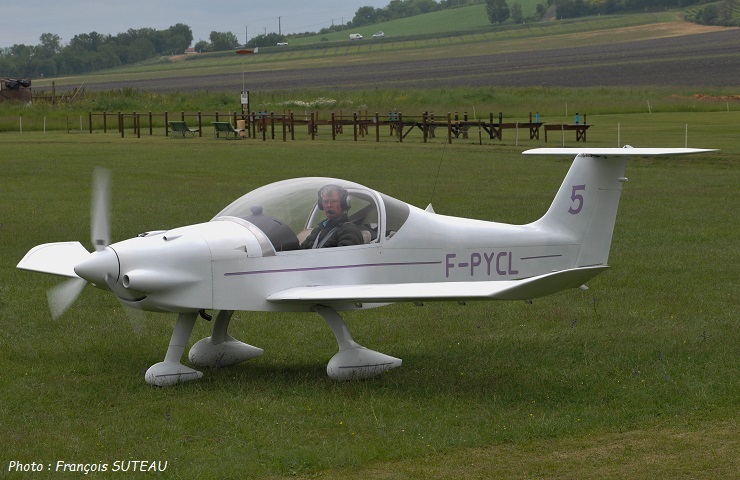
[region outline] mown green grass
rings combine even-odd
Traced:
[[[336,342],[321,318],[311,314],[237,313],[230,333],[266,350],[265,356],[233,368],[206,372],[202,381],[167,389],[154,389],[143,383],[143,370],[163,357],[175,319],[170,315],[150,314],[131,320],[113,297],[89,286],[62,319],[51,321],[43,292],[59,280],[13,268],[27,250],[38,243],[89,238],[89,187],[92,168],[98,164],[114,170],[112,238],[119,240],[144,231],[206,221],[234,198],[267,182],[303,175],[335,176],[357,181],[424,208],[431,201],[440,213],[516,223],[531,222],[546,210],[572,159],[521,157],[520,150],[545,143],[528,140],[517,146],[508,134],[502,144],[477,145],[475,141],[423,144],[418,136],[403,143],[341,140],[256,141],[226,142],[206,137],[180,141],[157,137],[26,132],[0,134],[3,188],[0,221],[0,431],[5,441],[1,461],[96,463],[132,459],[168,460],[167,478],[191,478],[195,476],[268,478],[301,475],[306,477],[435,478],[733,477],[738,472],[738,283],[737,218],[738,184],[737,112],[594,115],[588,145],[615,146],[617,124],[621,124],[622,142],[638,146],[684,146],[685,124],[689,124],[689,146],[722,148],[721,152],[693,157],[630,161],[610,261],[613,268],[592,281],[588,291],[568,291],[527,304],[510,302],[458,304],[397,305],[345,315],[358,342],[403,359],[405,366],[372,381],[336,384],[325,377],[325,364],[336,351]],[[209,334],[209,324],[199,321],[190,343]],[[49,472],[35,477],[60,478]]]

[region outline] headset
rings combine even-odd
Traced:
[[[343,211],[348,211],[351,207],[351,200],[349,196],[348,191],[342,187],[338,185],[332,184],[328,184],[321,188],[318,192],[318,206],[319,210],[324,210],[322,202],[322,194],[331,191],[338,191],[340,194],[340,206]]]

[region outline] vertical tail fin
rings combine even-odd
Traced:
[[[533,224],[537,226],[572,240],[573,244],[581,246],[574,267],[603,265],[607,264],[623,182],[627,180],[624,176],[626,167],[627,156],[662,156],[706,152],[712,150],[679,148],[626,148],[544,148],[525,151],[524,154],[554,155],[577,154],[574,161],[546,214]]]

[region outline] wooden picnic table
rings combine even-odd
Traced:
[[[551,124],[549,125],[545,125],[545,142],[547,142],[547,132],[551,130],[564,132],[565,131],[576,131],[576,142],[581,141],[586,142],[586,132],[591,125],[592,124]]]

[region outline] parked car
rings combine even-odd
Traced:
[[[380,31],[372,35],[374,39],[375,38],[379,38],[384,37],[384,32],[382,31]]]

